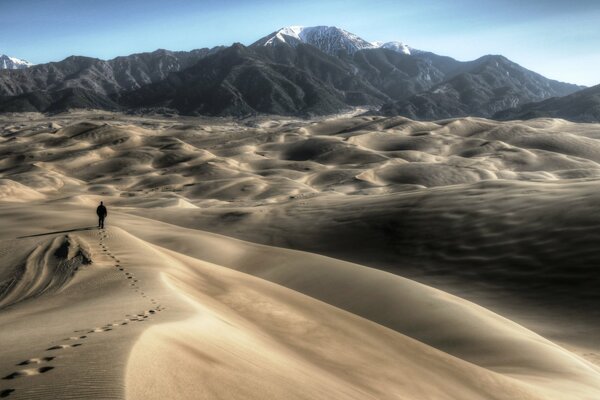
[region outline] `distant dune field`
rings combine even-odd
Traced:
[[[29,114],[0,115],[0,378],[0,397],[12,399],[474,399],[598,400],[600,396],[599,290],[600,240],[600,124],[574,124],[557,118],[500,122],[472,117],[422,123],[399,117],[349,115],[309,120],[264,117],[242,120],[128,115],[104,112],[77,111],[51,116]],[[99,231],[94,209],[101,200],[109,207],[106,229]]]

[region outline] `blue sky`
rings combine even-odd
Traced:
[[[389,1],[333,0],[275,1],[205,0],[201,1],[181,0],[160,1],[150,0],[0,0],[0,52],[38,63],[57,61],[74,54],[108,59],[116,56],[158,49],[187,50],[237,42],[248,44],[280,27],[290,25],[336,25],[356,34],[367,40],[400,40],[413,47],[464,60],[470,60],[486,54],[501,54],[526,67],[554,79],[587,85],[600,84],[600,0],[461,0],[447,1],[425,0]]]

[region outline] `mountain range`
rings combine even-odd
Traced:
[[[467,62],[412,48],[400,42],[370,42],[342,29],[334,27],[291,27],[279,29],[248,46],[237,44],[187,52],[160,50],[103,60],[73,55],[65,60],[18,69],[0,70],[0,112],[18,112],[25,111],[58,112],[74,108],[91,108],[134,111],[161,110],[189,115],[244,116],[260,113],[305,116],[337,113],[354,106],[368,107],[374,112],[389,115],[401,115],[416,119],[437,119],[463,116],[500,117],[502,112],[554,97],[571,95],[584,87],[552,80],[524,68],[502,56],[489,55]]]

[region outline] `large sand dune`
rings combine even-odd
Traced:
[[[107,113],[74,112],[49,118],[36,114],[0,116],[0,344],[0,397],[19,399],[62,398],[199,399],[600,399],[597,330],[599,323],[595,245],[600,235],[596,177],[600,174],[600,126],[553,120],[498,122],[472,118],[433,122],[416,122],[401,118],[353,116],[307,121],[280,119],[229,120],[127,116]],[[101,199],[110,207],[106,230],[97,230],[94,209]]]

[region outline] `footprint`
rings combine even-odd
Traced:
[[[58,345],[50,347],[51,348],[45,349],[48,351],[59,350],[68,348],[77,347],[83,345],[80,343],[74,343],[76,344],[68,345]]]
[[[44,357],[42,358],[32,358],[28,360],[23,361],[17,364],[18,366],[33,364],[39,364],[43,362],[47,362],[51,361],[57,357]]]
[[[63,340],[74,340],[85,339],[88,337],[85,335],[81,335],[83,336],[76,336],[70,337],[66,339]]]
[[[104,327],[100,328],[95,328],[95,329],[88,332],[89,333],[96,333],[110,331],[112,330],[112,328]]]
[[[26,369],[20,371],[14,372],[2,378],[2,379],[7,380],[11,380],[19,377],[28,376],[32,376],[44,373],[54,369],[54,367],[49,366],[45,366],[45,367]]]
[[[9,395],[15,391],[15,389],[7,389],[0,391],[0,398],[5,398],[9,396]]]

